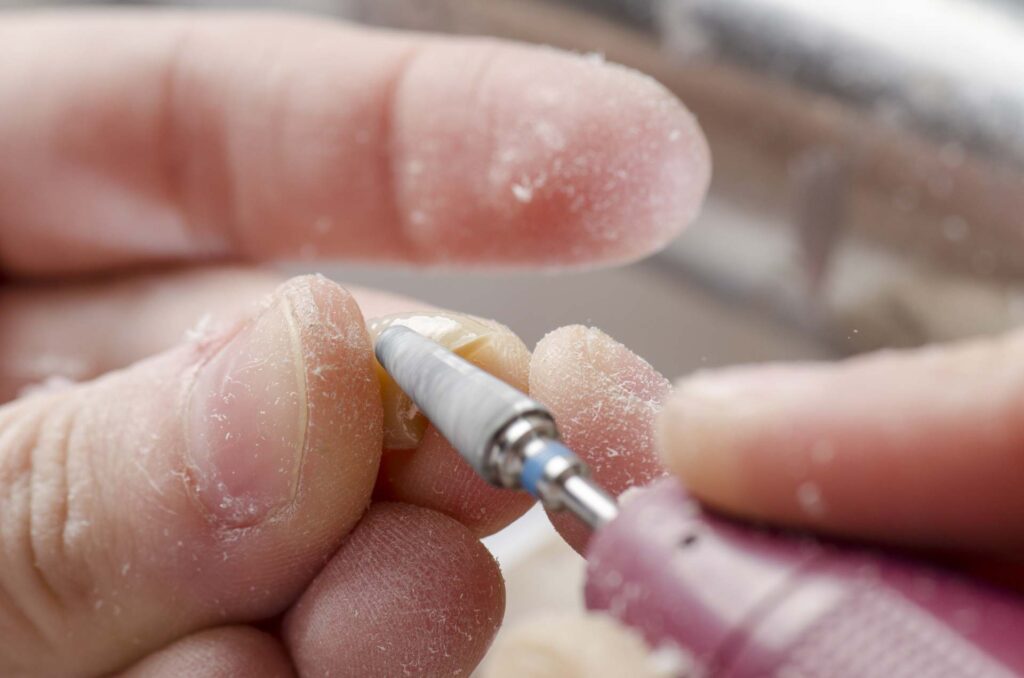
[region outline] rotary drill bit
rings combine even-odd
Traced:
[[[511,489],[522,488],[538,498],[548,510],[568,510],[594,529],[612,520],[618,513],[615,500],[589,478],[588,469],[581,459],[562,443],[553,417],[545,406],[416,332],[403,326],[393,326],[381,333],[374,346],[377,359],[398,385],[481,477],[494,486]]]

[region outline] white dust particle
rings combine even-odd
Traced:
[[[542,172],[533,178],[527,177],[521,178],[519,182],[512,184],[511,189],[514,196],[519,202],[526,203],[531,202],[537,189],[543,187],[546,183],[548,178],[546,173]]]
[[[69,519],[65,531],[65,536],[69,539],[80,538],[91,526],[91,522],[90,520],[78,518],[79,519]]]
[[[680,130],[674,129],[669,132],[668,137],[668,142],[674,142],[681,138],[682,134]]]
[[[561,131],[553,124],[547,121],[539,120],[534,122],[532,126],[534,133],[546,147],[552,150],[561,150],[565,148],[566,144],[565,138]]]
[[[207,312],[200,316],[194,325],[185,332],[185,340],[191,342],[196,342],[201,341],[207,338],[211,335],[213,327],[213,315]]]
[[[585,53],[582,56],[583,60],[592,65],[603,65],[606,61],[604,53],[594,51]]]
[[[800,484],[797,490],[797,498],[802,510],[809,515],[815,517],[821,517],[825,512],[826,508],[820,490],[816,484],[807,481]]]
[[[528,203],[532,201],[533,197],[534,189],[532,185],[526,182],[521,183],[516,183],[511,186],[511,190],[517,201],[524,203]]]
[[[428,218],[425,212],[421,210],[413,210],[410,214],[409,218],[412,224],[418,225],[422,225],[428,222]]]

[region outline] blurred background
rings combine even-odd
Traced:
[[[702,215],[689,231],[658,256],[625,268],[550,277],[536,273],[496,277],[435,272],[428,274],[334,266],[323,272],[335,278],[399,291],[440,305],[499,318],[532,344],[551,328],[575,322],[598,325],[673,378],[703,367],[758,360],[832,357],[885,346],[908,346],[999,331],[1015,326],[1024,314],[1024,6],[1019,0],[903,0],[883,3],[840,0],[268,0],[244,2],[171,2],[176,5],[284,8],[326,14],[373,25],[451,33],[499,36],[567,48],[638,68],[667,85],[695,112],[710,141],[715,167],[710,199]],[[561,544],[539,536],[544,517],[532,512],[520,526],[490,542],[502,555],[509,578],[510,617],[545,595],[550,605],[572,605],[565,580],[580,564]],[[0,0],[0,7],[77,4]]]
[[[893,3],[834,0],[240,0],[224,2],[179,1],[118,3],[292,9],[388,27],[512,38],[575,50],[638,68],[667,85],[695,112],[710,141],[715,167],[710,200],[698,221],[663,253],[624,269],[550,276],[535,273],[497,277],[439,272],[428,274],[334,266],[324,272],[336,278],[399,291],[444,306],[500,318],[531,344],[555,326],[578,322],[600,326],[672,378],[706,366],[771,359],[829,357],[885,346],[909,346],[1014,327],[1024,312],[1024,144],[1024,3],[1015,0],[903,0]],[[87,4],[33,0],[0,0],[3,7]]]

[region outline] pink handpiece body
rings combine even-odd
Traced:
[[[739,678],[772,676],[845,678],[870,676],[916,678],[978,676],[1024,676],[1024,599],[933,567],[874,552],[820,543],[816,540],[755,529],[708,514],[673,479],[665,479],[626,498],[619,517],[595,534],[588,549],[586,600],[589,609],[606,610],[642,633],[652,646],[673,649],[686,658],[684,674]]]

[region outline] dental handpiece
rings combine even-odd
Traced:
[[[545,406],[411,329],[395,325],[378,335],[375,346],[377,359],[398,385],[480,476],[493,485],[509,489],[522,488],[538,498],[548,510],[568,510],[595,530],[618,515],[615,500],[589,479],[587,466],[561,440],[553,418]]]
[[[1005,678],[1024,675],[1024,601],[1013,595],[926,564],[867,549],[839,546],[807,537],[757,529],[716,515],[692,500],[678,482],[669,477],[623,495],[620,506],[586,476],[585,465],[561,443],[551,413],[535,401],[413,331],[397,325],[382,332],[376,343],[377,359],[429,419],[481,476],[499,487],[528,489],[549,508],[567,508],[595,529],[587,549],[586,607],[606,611],[640,633],[662,658],[675,658],[677,675],[746,678],[769,676],[854,678],[878,676],[916,678],[975,676]]]

